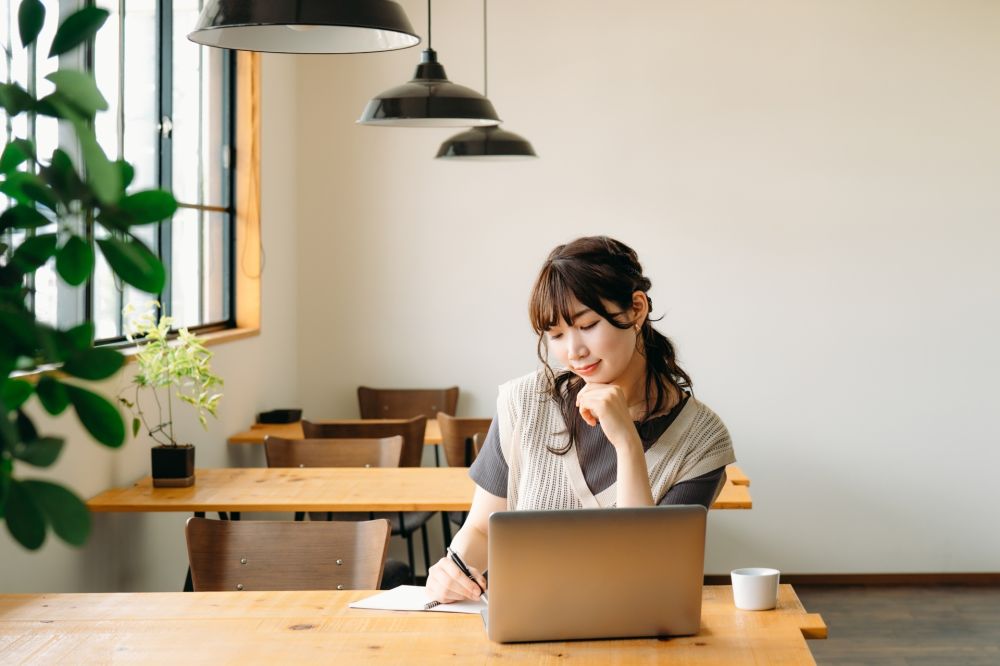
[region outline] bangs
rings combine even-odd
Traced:
[[[613,301],[610,294],[603,294],[600,284],[595,275],[576,275],[569,271],[563,271],[556,261],[551,261],[544,266],[533,288],[529,303],[529,318],[533,329],[539,336],[563,320],[570,326],[574,321],[574,300],[615,325],[620,326],[607,310],[602,299]]]

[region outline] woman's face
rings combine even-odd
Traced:
[[[548,352],[564,367],[580,377],[587,383],[619,383],[624,378],[640,377],[644,375],[645,363],[644,357],[637,351],[637,331],[634,325],[644,321],[648,307],[644,294],[636,291],[632,308],[619,314],[618,308],[610,303],[604,303],[607,310],[621,322],[627,322],[633,325],[623,329],[618,328],[592,310],[573,299],[571,309],[574,316],[572,326],[561,320],[546,332]]]

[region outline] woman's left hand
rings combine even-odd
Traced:
[[[577,395],[576,404],[584,421],[591,427],[599,423],[605,435],[613,446],[617,449],[641,444],[622,390],[618,385],[590,383],[585,385]]]

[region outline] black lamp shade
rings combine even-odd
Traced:
[[[463,127],[496,125],[500,120],[490,100],[472,89],[453,83],[448,80],[443,66],[437,61],[436,52],[431,49],[422,51],[422,59],[412,80],[400,86],[395,87],[371,99],[357,122],[361,124],[415,127]]]
[[[392,0],[207,0],[194,30],[188,36],[189,40],[208,46],[241,50],[283,53],[360,53],[395,50],[414,46],[420,42],[401,6]]]
[[[479,161],[504,161],[536,158],[537,155],[529,141],[517,134],[503,129],[498,126],[473,128],[455,135],[442,143],[436,157],[443,159]]]

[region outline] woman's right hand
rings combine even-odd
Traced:
[[[451,559],[446,556],[429,568],[426,586],[427,595],[431,599],[443,603],[449,603],[464,600],[478,600],[482,593],[480,587],[466,576]],[[487,582],[478,569],[470,566],[470,571],[482,587],[483,590],[487,589]]]

